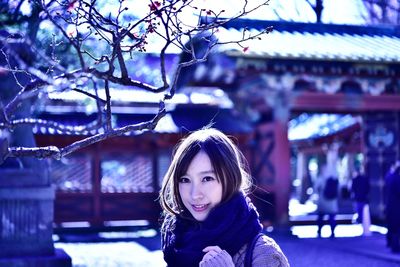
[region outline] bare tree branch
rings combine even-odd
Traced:
[[[251,8],[248,0],[243,0],[241,9],[232,17],[222,18],[224,11],[195,6],[193,0],[141,1],[139,4],[148,6],[148,11],[143,14],[134,14],[128,1],[116,0],[112,9],[104,8],[114,1],[82,0],[66,1],[50,0],[32,0],[31,5],[35,6],[35,29],[31,29],[32,33],[40,32],[39,23],[46,23],[47,38],[45,32],[41,32],[40,38],[35,35],[22,32],[17,36],[0,36],[0,65],[14,80],[14,93],[0,101],[0,132],[6,131],[12,134],[12,130],[23,125],[46,127],[64,133],[78,134],[95,130],[99,133],[61,148],[53,147],[9,147],[9,142],[1,142],[8,148],[0,151],[0,162],[9,157],[17,157],[32,156],[40,158],[53,158],[58,159],[77,150],[103,140],[134,131],[152,130],[166,113],[165,102],[171,99],[175,94],[178,78],[183,68],[205,61],[215,46],[220,44],[235,43],[241,46],[244,41],[257,39],[271,31],[269,27],[255,36],[245,31],[240,39],[221,42],[215,39],[214,35],[218,28],[230,21],[244,16],[268,4],[269,0],[262,1]],[[96,120],[84,125],[65,125],[58,122],[30,117],[31,114],[15,115],[21,105],[27,101],[35,101],[38,97],[52,93],[72,92],[82,95],[95,101],[97,110]],[[119,127],[112,125],[114,88],[139,89],[154,93],[164,93],[164,97],[159,103],[159,110],[150,121]],[[158,38],[160,45],[158,53],[159,63],[158,67],[160,82],[153,81],[147,82],[135,77],[128,61],[134,55],[146,52],[150,38]],[[172,47],[177,47],[190,56],[189,60],[179,63],[173,71],[167,69],[167,50]],[[188,22],[182,14],[186,9],[210,19],[206,23],[192,24],[192,19]],[[35,57],[31,62],[27,61],[20,50],[16,50],[14,44],[27,48]],[[200,37],[205,46],[200,55],[192,42]],[[13,11],[7,14],[11,17],[20,17],[21,0]],[[30,78],[19,81],[19,75],[24,75]],[[105,95],[99,96],[98,86],[104,91]]]
[[[95,143],[114,137],[122,135],[125,133],[135,131],[152,130],[155,128],[158,122],[161,118],[165,116],[166,112],[164,105],[160,105],[160,109],[156,116],[152,120],[132,125],[129,125],[122,127],[110,130],[106,132],[97,134],[79,141],[77,141],[69,145],[62,148],[59,148],[55,146],[39,147],[29,148],[23,147],[13,148],[9,148],[7,154],[3,156],[3,159],[10,157],[16,157],[33,156],[39,158],[49,158],[60,159],[65,156],[75,151],[83,148]]]
[[[52,121],[45,120],[41,119],[29,118],[25,118],[21,119],[17,119],[9,121],[5,123],[0,123],[0,129],[3,128],[3,129],[7,128],[12,130],[14,128],[21,125],[26,125],[45,126],[49,128],[51,128],[58,131],[62,133],[78,133],[86,131],[90,131],[94,129],[98,129],[99,124],[97,120],[89,124],[85,125],[78,125],[72,126],[66,125]]]

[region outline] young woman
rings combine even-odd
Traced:
[[[251,184],[244,158],[233,142],[221,132],[215,129],[208,128],[193,132],[177,146],[170,166],[164,178],[160,196],[160,200],[165,214],[162,229],[162,246],[165,260],[169,267],[192,266],[222,266],[226,267],[237,266],[289,266],[288,261],[277,244],[270,238],[260,233],[262,228],[259,222],[257,211],[245,195]]]

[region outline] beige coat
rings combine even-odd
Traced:
[[[286,257],[283,253],[280,248],[273,239],[268,237],[264,235],[260,238],[257,241],[254,248],[253,253],[252,267],[288,267],[290,266]],[[200,267],[232,267],[232,260],[235,267],[244,267],[244,262],[247,249],[247,245],[244,245],[233,257],[231,262],[229,254],[225,252],[219,254],[215,257],[205,262],[200,262]]]

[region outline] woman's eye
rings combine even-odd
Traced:
[[[179,183],[187,183],[191,181],[189,179],[185,177],[181,177],[179,180]]]
[[[215,180],[215,178],[211,176],[207,176],[203,178],[203,181],[207,181],[206,182]]]

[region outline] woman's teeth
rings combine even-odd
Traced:
[[[205,205],[192,205],[193,209],[194,210],[198,212],[200,212],[206,210],[207,206],[209,205],[207,204]]]

